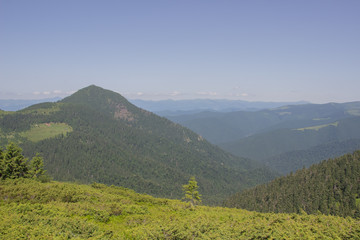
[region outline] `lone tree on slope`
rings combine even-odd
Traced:
[[[195,179],[195,177],[191,177],[189,180],[188,184],[184,185],[183,184],[183,189],[185,196],[183,199],[186,201],[189,201],[192,207],[200,203],[201,203],[201,196],[198,191],[198,187],[197,182]]]

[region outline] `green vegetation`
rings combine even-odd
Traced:
[[[291,172],[294,172],[305,167],[309,167],[314,164],[319,163],[321,160],[340,157],[345,154],[353,152],[360,149],[360,139],[349,139],[351,140],[340,141],[323,144],[303,150],[297,150],[288,152],[278,155],[267,158],[263,160],[264,163],[281,174],[285,175]]]
[[[271,131],[282,129],[294,129],[310,127],[311,126],[324,125],[335,122],[340,120],[357,116],[360,109],[360,102],[337,104],[333,103],[325,104],[309,104],[286,106],[277,108],[258,111],[242,111],[226,113],[216,112],[206,112],[169,117],[169,119],[189,128],[204,137],[211,142],[215,144],[222,145],[228,143],[235,142],[243,138],[254,135]]]
[[[360,117],[350,117],[338,121],[337,126],[331,125],[323,126],[315,131],[312,129],[306,129],[302,131],[292,130],[295,128],[283,128],[261,133],[230,143],[222,145],[223,149],[227,150],[233,154],[251,158],[259,161],[265,163],[269,158],[293,151],[302,150],[306,150],[317,146],[336,142],[340,142],[352,139],[360,139]],[[316,160],[319,162],[325,158],[321,158]],[[320,126],[324,124],[318,124],[315,126]]]
[[[0,149],[0,180],[8,179],[25,178],[30,178],[39,179],[43,181],[49,179],[45,174],[46,171],[43,168],[43,159],[38,154],[34,157],[30,161],[22,155],[22,149],[13,143],[10,143],[5,150]]]
[[[348,152],[352,152],[358,148],[350,148],[342,142],[360,139],[360,119],[359,114],[360,106],[360,102],[353,102],[340,104],[333,103],[325,104],[309,104],[290,106],[252,112],[243,111],[226,113],[212,112],[207,112],[170,117],[168,118],[183,125],[191,129],[213,143],[221,147],[227,151],[235,155],[252,159],[265,164],[278,172],[286,173],[300,169],[304,166],[308,167],[312,164],[317,163],[330,157],[336,157]],[[324,150],[324,146],[328,146],[331,144],[336,147],[334,150],[330,149],[330,154]],[[317,149],[320,152],[313,152]]]
[[[196,176],[204,204],[220,204],[225,198],[242,189],[268,181],[276,176],[272,171],[262,165],[247,159],[236,157],[211,144],[188,129],[134,106],[119,94],[94,86],[90,86],[81,90],[57,103],[46,103],[35,105],[23,110],[10,114],[0,115],[0,132],[4,138],[0,137],[0,145],[6,145],[9,140],[19,143],[24,150],[24,156],[34,156],[38,151],[43,156],[46,170],[56,180],[86,183],[97,182],[127,187],[139,192],[161,197],[182,198],[182,185],[187,183],[190,176]],[[46,123],[58,123],[48,127]],[[66,132],[71,126],[72,132]],[[56,128],[58,132],[50,132]]]
[[[26,138],[30,140],[31,141],[36,142],[49,138],[55,137],[59,135],[65,135],[68,133],[72,132],[72,127],[65,123],[57,123],[49,122],[51,123],[47,123],[37,124],[33,125],[30,130],[23,132],[20,133],[21,136]]]
[[[360,207],[358,203],[360,198],[360,150],[352,154],[348,154],[336,159],[331,159],[312,166],[307,169],[303,169],[287,176],[278,178],[267,184],[261,185],[234,195],[226,201],[225,206],[243,208],[263,212],[274,212],[278,213],[285,212],[289,213],[294,212],[300,213],[303,211],[310,214],[315,214],[319,212],[324,214],[337,215],[345,217],[348,216],[360,218]]]
[[[47,103],[42,103],[36,104],[22,110],[19,111],[23,113],[24,114],[43,115],[49,115],[56,112],[60,111],[61,103],[55,103],[45,102]]]
[[[185,201],[189,201],[192,207],[193,207],[201,203],[201,194],[199,194],[197,182],[195,179],[195,177],[191,177],[189,180],[188,184],[184,185],[183,186],[183,191],[185,195],[185,197],[183,198]]]
[[[8,180],[1,181],[0,196],[0,239],[7,239],[356,239],[360,238],[360,222],[354,219],[320,215],[309,215],[260,213],[237,209],[199,206],[195,209],[189,208],[188,204],[177,200],[161,199],[135,193],[134,191],[120,187],[110,186],[95,183],[91,185],[79,185],[72,183],[51,182],[47,183],[42,183],[29,179]]]

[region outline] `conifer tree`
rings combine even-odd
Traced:
[[[44,175],[46,171],[44,170],[44,166],[43,159],[39,154],[38,152],[35,157],[34,156],[30,162],[29,169],[29,177],[33,178],[37,178],[40,176]]]
[[[201,203],[201,196],[198,191],[198,187],[197,182],[195,179],[195,177],[191,177],[189,180],[188,184],[184,185],[183,184],[183,189],[185,196],[183,199],[190,202],[191,206],[194,206],[200,203]]]
[[[22,154],[22,149],[13,143],[10,143],[2,154],[1,165],[2,168],[1,173],[1,179],[12,178],[12,179],[22,177],[26,177],[26,175],[28,171],[27,160]]]
[[[4,180],[5,179],[28,178],[37,178],[41,177],[40,181],[46,181],[50,179],[45,173],[43,161],[43,158],[38,154],[29,162],[27,158],[24,157],[22,153],[22,149],[14,143],[10,143],[3,152],[0,148],[0,179]]]

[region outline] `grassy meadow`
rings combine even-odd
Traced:
[[[72,127],[65,123],[57,123],[49,122],[51,123],[34,124],[31,128],[30,130],[23,132],[20,133],[21,136],[26,138],[33,142],[37,142],[46,139],[54,137],[61,134],[66,134],[70,132],[72,132]]]

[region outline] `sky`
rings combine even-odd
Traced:
[[[198,98],[221,99],[236,99],[250,101],[308,101],[316,103],[360,101],[360,0],[335,1],[331,0],[225,0],[130,0],[0,0],[0,99],[34,99],[66,96],[92,84],[117,92],[131,99],[159,100],[164,99],[194,99]]]

